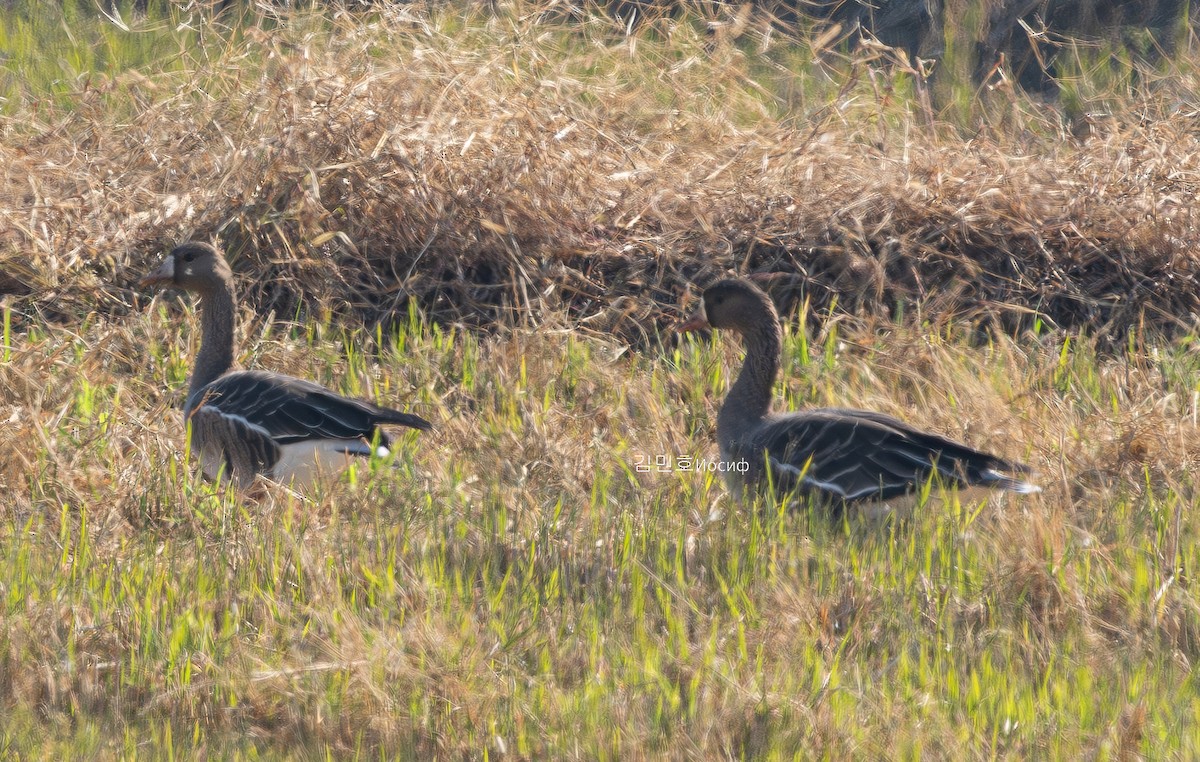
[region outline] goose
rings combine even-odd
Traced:
[[[842,508],[849,504],[870,504],[887,509],[889,500],[911,496],[932,477],[959,488],[982,487],[1020,493],[1041,492],[1039,487],[1017,476],[1032,473],[1028,466],[992,455],[939,435],[923,431],[889,415],[864,410],[829,408],[774,414],[770,410],[773,386],[779,373],[783,334],[772,300],[751,281],[735,278],[719,281],[704,291],[699,309],[677,329],[684,332],[704,328],[727,329],[740,334],[746,351],[744,364],[716,417],[721,469],[736,500],[742,503],[747,487],[762,491],[769,483],[778,497],[805,496]]]
[[[155,271],[140,280],[141,286],[170,285],[196,294],[200,300],[202,335],[183,410],[185,420],[190,426],[190,448],[198,454],[202,472],[210,480],[232,481],[240,490],[249,487],[258,475],[303,489],[324,476],[335,476],[355,456],[385,455],[390,441],[380,426],[391,424],[428,431],[433,425],[419,416],[344,397],[310,381],[262,370],[233,370],[235,297],[232,271],[221,252],[210,244],[192,241],[175,246]]]

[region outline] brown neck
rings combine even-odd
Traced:
[[[757,426],[769,413],[773,387],[778,375],[782,348],[782,334],[776,315],[769,309],[757,320],[752,320],[750,326],[742,332],[746,355],[741,372],[729,392],[718,416],[718,436],[723,442],[738,438],[744,432]]]
[[[219,285],[201,294],[201,323],[202,327],[201,346],[196,358],[184,412],[189,412],[197,401],[197,393],[208,384],[226,373],[233,364],[235,301],[233,284],[224,279]]]

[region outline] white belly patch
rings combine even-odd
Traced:
[[[353,458],[372,454],[370,446],[362,442],[323,439],[295,443],[281,446],[279,459],[268,474],[273,480],[299,488],[310,486],[316,482],[334,479],[347,467]],[[387,448],[379,447],[375,454],[381,456],[388,454]]]

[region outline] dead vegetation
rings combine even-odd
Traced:
[[[141,303],[132,281],[162,249],[186,237],[217,238],[231,253],[252,305],[284,317],[328,310],[371,324],[404,315],[410,299],[435,320],[473,325],[512,324],[565,310],[583,326],[634,338],[662,329],[687,284],[726,272],[787,271],[813,305],[883,315],[959,316],[1010,331],[1043,323],[1121,337],[1133,327],[1175,333],[1191,330],[1200,311],[1195,208],[1200,151],[1195,104],[1179,102],[1192,73],[1074,135],[1050,112],[1000,87],[992,119],[953,128],[902,96],[913,77],[886,51],[864,50],[845,60],[821,50],[815,78],[787,73],[771,56],[802,42],[746,32],[740,41],[715,43],[687,19],[664,19],[630,37],[603,19],[564,25],[501,13],[450,26],[416,9],[390,8],[365,25],[358,17],[248,31],[214,53],[214,41],[180,53],[182,65],[150,76],[134,71],[87,81],[63,108],[47,102],[4,122],[0,161],[0,289],[20,316],[73,321],[86,313],[119,314]],[[791,95],[772,94],[758,80],[787,87]]]

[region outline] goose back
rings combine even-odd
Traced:
[[[728,458],[745,460],[744,473],[748,481],[772,483],[780,493],[794,493],[843,502],[888,500],[911,493],[933,476],[948,485],[993,487],[1021,492],[1037,491],[1035,486],[1007,474],[1026,474],[1030,468],[966,446],[937,434],[919,430],[897,419],[878,412],[836,408],[827,408],[770,417],[745,440],[728,443]]]
[[[222,469],[240,484],[246,482],[246,474],[267,473],[281,481],[310,481],[316,475],[306,472],[310,462],[323,472],[343,466],[347,455],[372,455],[371,443],[377,442],[383,455],[391,443],[380,425],[393,424],[429,431],[431,424],[419,416],[388,409],[366,401],[342,397],[312,382],[266,371],[240,371],[228,373],[194,392],[184,410],[191,424],[193,446],[200,451],[203,471],[212,478]]]

